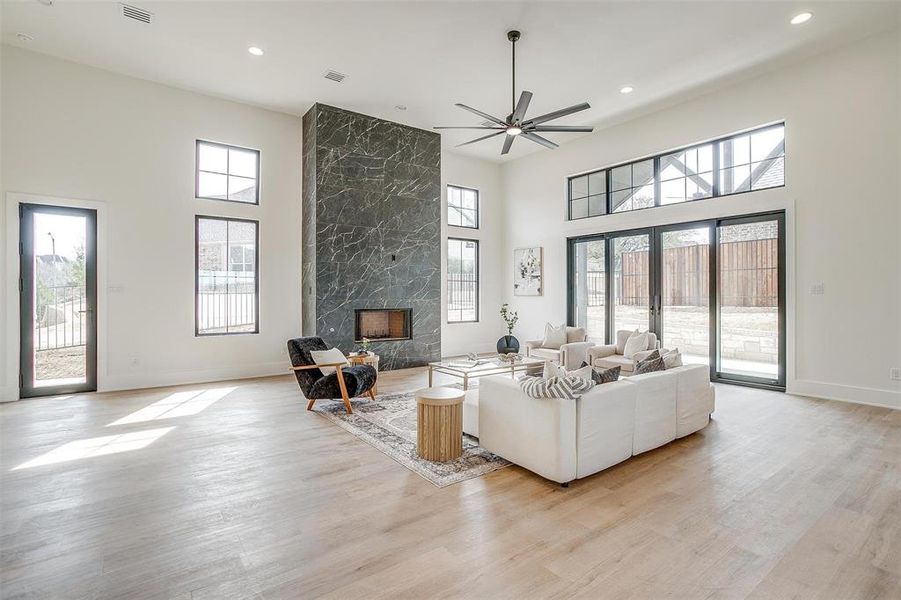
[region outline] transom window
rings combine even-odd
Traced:
[[[784,124],[780,123],[683,149],[569,178],[568,192],[569,220],[635,210],[775,187],[784,186],[784,163],[785,159]]]
[[[448,185],[447,190],[448,225],[452,226],[479,229],[479,194],[478,190],[458,186]]]
[[[196,145],[196,170],[195,193],[196,198],[223,200],[255,204],[259,204],[259,179],[260,152],[256,150],[197,140]]]

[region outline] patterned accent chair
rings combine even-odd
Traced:
[[[368,393],[371,399],[376,400],[373,390],[377,376],[375,368],[369,365],[350,365],[339,363],[328,365],[317,365],[312,358],[311,351],[322,351],[330,349],[320,337],[303,337],[288,340],[287,347],[297,381],[305,397],[309,400],[306,410],[312,410],[315,400],[334,399],[343,399],[348,415],[353,413],[350,398]],[[335,366],[335,371],[327,375],[322,373],[320,366]]]

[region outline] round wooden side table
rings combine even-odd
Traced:
[[[462,442],[463,404],[465,393],[461,390],[445,387],[431,387],[418,390],[415,394],[417,402],[417,455],[426,460],[442,462],[456,459],[462,455],[463,446]]]
[[[379,355],[372,353],[367,355],[356,355],[348,356],[347,358],[351,365],[368,364],[374,367],[376,371],[376,384],[372,387],[373,394],[378,395],[377,383],[378,375]]]

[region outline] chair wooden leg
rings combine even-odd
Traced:
[[[376,400],[374,392],[371,388],[368,392],[369,395],[372,400]]]
[[[307,405],[307,409],[308,411],[313,409],[314,404],[315,400],[314,399],[310,399]]]
[[[352,414],[353,412],[352,407],[346,386],[343,375],[342,369],[340,366],[336,368],[337,377],[342,397],[348,414]]]

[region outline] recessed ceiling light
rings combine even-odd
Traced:
[[[808,22],[814,15],[810,12],[803,12],[794,16],[789,22],[793,25],[799,25]]]
[[[623,86],[620,90],[621,95],[622,94],[629,94],[633,92],[635,90],[632,86],[626,85],[628,86]]]
[[[23,42],[30,42],[34,40],[34,37],[26,33],[21,33],[21,32],[16,34],[16,37],[18,41]]]
[[[256,56],[261,56],[265,53],[264,52],[261,48],[255,46],[252,46],[248,47],[248,52],[253,55]]]
[[[407,106],[399,104],[395,106],[395,109],[402,111],[403,111],[407,110]]]

